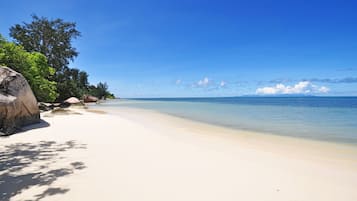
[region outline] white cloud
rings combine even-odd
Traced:
[[[327,93],[331,90],[330,89],[324,86],[321,87],[317,90],[322,93]]]
[[[199,86],[204,87],[208,85],[210,81],[206,76],[204,79],[198,81],[197,84]]]
[[[226,86],[226,82],[225,81],[221,81],[220,83],[220,87],[225,87]]]
[[[256,94],[270,95],[285,94],[309,94],[324,93],[328,93],[330,89],[324,86],[319,87],[315,85],[308,81],[301,81],[293,86],[285,85],[280,83],[272,87],[265,87],[259,88],[256,90]]]
[[[176,85],[180,85],[182,82],[183,81],[179,79],[177,80],[176,81]]]
[[[216,81],[207,77],[202,77],[204,78],[197,81],[196,81],[189,85],[193,88],[202,89],[209,91],[213,91],[215,90],[226,89],[227,87],[227,82],[223,80],[219,81]]]

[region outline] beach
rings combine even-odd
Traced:
[[[357,27],[357,1],[177,1],[86,1],[75,0],[62,2],[17,0],[2,2],[0,9],[0,41],[0,201],[357,201]]]
[[[42,114],[43,123],[27,128],[22,132],[0,140],[0,200],[110,200],[143,201],[147,200],[164,201],[183,200],[187,201],[234,200],[301,201],[316,200],[331,201],[336,200],[353,201],[357,200],[357,147],[348,144],[324,142],[231,129],[172,116],[149,110],[125,108],[114,113],[77,109],[68,114],[51,115],[47,113]]]

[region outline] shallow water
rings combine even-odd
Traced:
[[[227,127],[275,134],[313,139],[327,141],[348,143],[357,145],[357,97],[236,97],[232,98],[180,98],[158,99],[141,99],[111,100],[96,107],[130,107],[155,110],[161,112],[181,117],[219,125]]]

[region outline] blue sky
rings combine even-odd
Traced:
[[[0,9],[0,33],[9,39],[9,27],[17,23],[31,22],[31,14],[76,22],[78,29],[83,35],[72,43],[80,53],[71,66],[87,71],[91,83],[106,81],[114,93],[120,97],[173,97],[234,96],[260,94],[306,94],[340,96],[357,94],[357,1],[313,1],[287,1],[271,0],[249,1],[169,0],[125,1],[45,0],[22,1],[3,0]]]

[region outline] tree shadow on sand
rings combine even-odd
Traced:
[[[16,195],[21,193],[25,190],[35,186],[38,187],[45,186],[47,189],[35,196],[34,200],[38,201],[48,196],[52,196],[58,194],[63,194],[69,191],[71,189],[65,188],[54,187],[50,185],[59,178],[73,174],[76,171],[86,168],[85,164],[82,162],[76,161],[57,169],[51,169],[50,166],[54,164],[59,160],[65,158],[60,154],[72,149],[86,149],[86,144],[79,144],[74,141],[68,141],[64,143],[59,143],[52,141],[42,141],[38,143],[22,143],[12,144],[0,149],[0,201],[7,201]]]

